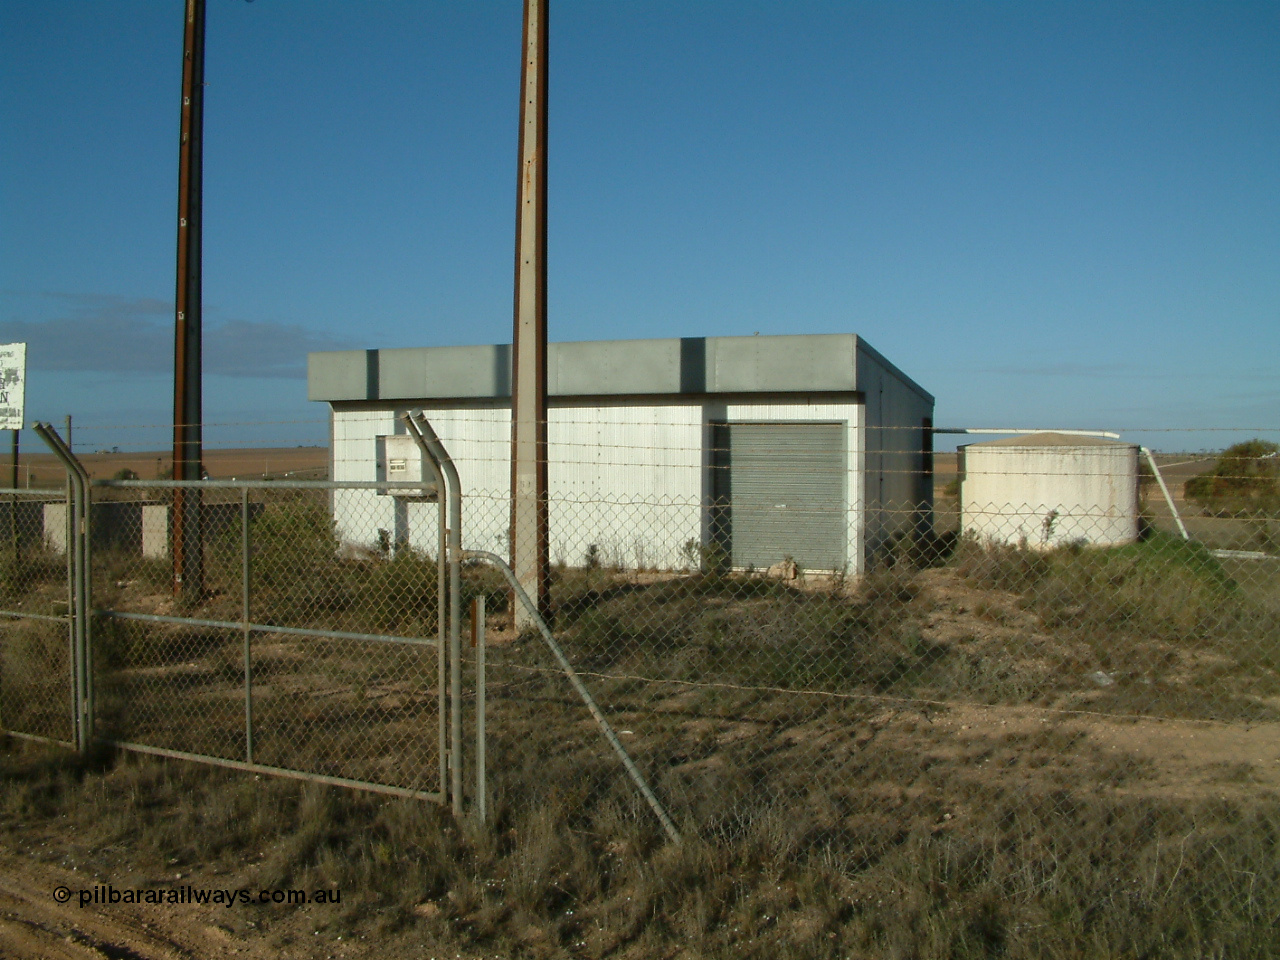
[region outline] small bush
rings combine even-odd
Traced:
[[[973,536],[964,536],[957,546],[954,556],[957,567],[966,576],[981,586],[1016,593],[1036,590],[1049,574],[1050,564],[1045,554],[1028,549],[1025,545],[1016,546],[993,542],[983,543]]]
[[[1199,504],[1205,511],[1218,516],[1280,516],[1280,445],[1259,438],[1228,447],[1211,470],[1187,481],[1183,487],[1186,498]]]
[[[349,568],[339,559],[339,544],[332,517],[324,501],[304,494],[269,499],[251,525],[250,537],[254,550],[251,562],[255,608],[283,623],[313,619],[317,614],[348,610],[354,599]]]
[[[415,632],[426,634],[433,629],[437,614],[438,567],[434,559],[409,548],[401,547],[389,560],[376,560],[362,567],[358,576],[352,570],[356,599],[351,609],[352,615],[359,618],[359,627],[369,632],[386,632],[408,627]]]

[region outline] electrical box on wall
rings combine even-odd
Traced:
[[[379,490],[379,494],[412,500],[435,500],[438,496],[433,472],[425,459],[425,455],[414,437],[404,435],[377,436],[377,481],[420,482],[422,487],[385,490]]]

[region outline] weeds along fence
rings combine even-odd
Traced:
[[[610,470],[554,470],[548,508],[551,632],[695,856],[724,868],[683,877],[706,908],[704,927],[735,903],[734,877],[753,870],[774,877],[777,901],[755,905],[790,924],[785,940],[824,955],[827,932],[860,923],[869,944],[887,913],[911,920],[918,955],[945,955],[928,932],[961,929],[973,955],[1032,953],[1047,930],[1140,955],[1183,950],[1221,956],[1267,955],[1280,917],[1280,507],[1269,447],[1202,459],[1157,457],[1163,476],[1145,474],[1137,447],[1044,439],[966,448],[954,474],[921,458],[879,464],[792,447],[728,457],[673,449],[592,447]],[[174,484],[99,483],[94,497],[122,504],[129,535],[103,541],[93,552],[98,735],[176,755],[195,755],[442,797],[446,789],[439,504],[392,490],[372,453],[360,460],[339,437],[328,484],[205,485],[204,592],[186,605],[174,597],[163,516]],[[608,839],[595,883],[606,884],[610,857],[660,849],[665,835],[541,637],[516,628],[508,585],[491,565],[461,565],[460,599],[486,598],[487,805],[495,830],[569,830]],[[461,547],[509,555],[510,495],[481,482],[507,468],[499,431],[486,446],[439,429],[462,477]],[[67,624],[55,618],[37,657],[6,632],[3,721],[40,692],[10,679],[65,672]],[[44,610],[67,580],[56,536],[30,539],[44,560],[5,594],[11,611]],[[461,646],[463,744],[475,742],[477,647]],[[465,752],[466,784],[475,783],[474,751]]]

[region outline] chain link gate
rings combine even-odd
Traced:
[[[70,498],[45,491],[8,491],[10,552],[0,564],[0,616],[13,622],[0,647],[0,731],[86,750],[93,741],[129,750],[445,803],[446,799],[445,627],[438,600],[444,595],[443,504],[437,509],[434,490],[406,482],[92,481],[50,424],[33,427],[64,464]],[[198,539],[199,549],[184,558],[185,589],[175,589],[172,559],[174,506],[180,489],[196,523],[184,532]],[[373,523],[378,535],[356,544],[334,524],[337,513]]]
[[[73,664],[72,578],[69,497],[56,491],[0,489],[0,733],[72,747],[76,740],[76,704]]]
[[[93,588],[95,599],[99,738],[123,748],[439,802],[445,801],[443,726],[443,649],[437,635],[440,556],[428,554],[433,505],[401,503],[381,484],[241,481],[95,481],[94,526],[101,544],[94,554]],[[202,579],[191,601],[175,595],[169,551],[173,491],[184,488],[199,504],[202,570],[187,573]],[[401,515],[399,531],[359,545],[343,540],[332,519],[334,499],[376,526],[383,514]]]
[[[42,493],[28,497],[45,503],[39,552],[11,569],[46,573],[7,591],[29,605],[48,601],[50,556],[61,556],[64,594],[56,613],[0,609],[0,615],[64,630],[64,648],[24,633],[7,638],[0,695],[10,731],[86,750],[93,741],[127,750],[451,804],[455,816],[464,813],[464,769],[471,766],[476,815],[485,820],[484,658],[465,664],[460,640],[464,593],[483,598],[487,588],[462,579],[463,562],[490,564],[529,610],[556,662],[669,837],[679,839],[674,823],[501,557],[461,547],[461,491],[451,460],[425,419],[404,418],[436,477],[435,486],[422,482],[92,480],[50,424],[34,426],[67,469],[71,498]],[[174,512],[184,503],[184,536],[197,538],[199,549],[184,551],[183,583],[176,583]],[[464,765],[463,699],[473,700],[474,758]],[[14,559],[32,534],[13,533]],[[63,685],[62,710],[44,688]],[[11,525],[17,532],[28,514],[13,508]]]

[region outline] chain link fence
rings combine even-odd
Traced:
[[[1064,925],[1101,944],[1225,944],[1223,956],[1248,954],[1273,938],[1280,915],[1280,500],[1271,462],[1197,457],[1166,498],[1136,447],[1071,440],[1050,446],[1053,458],[1014,467],[1006,451],[1044,453],[1029,441],[967,449],[954,472],[938,470],[933,501],[876,505],[877,514],[796,500],[787,485],[707,497],[573,495],[553,480],[549,512],[552,623],[556,638],[687,840],[721,866],[689,879],[692,890],[734,900],[712,877],[728,863],[747,864],[779,878],[777,913],[800,925],[785,941],[803,943],[804,898],[839,897],[852,917],[908,914],[953,945],[959,916],[984,956]],[[487,704],[492,812],[511,823],[530,808],[552,810],[559,822],[592,836],[654,836],[658,829],[537,635],[518,631],[501,594],[490,607]],[[512,505],[505,493],[471,489],[464,501],[463,541],[490,550],[506,531]],[[887,532],[862,555],[814,552],[824,543],[871,544],[871,528]],[[926,929],[912,948],[931,956]],[[1165,455],[1173,476],[1187,458]],[[734,536],[757,537],[748,552]]]

